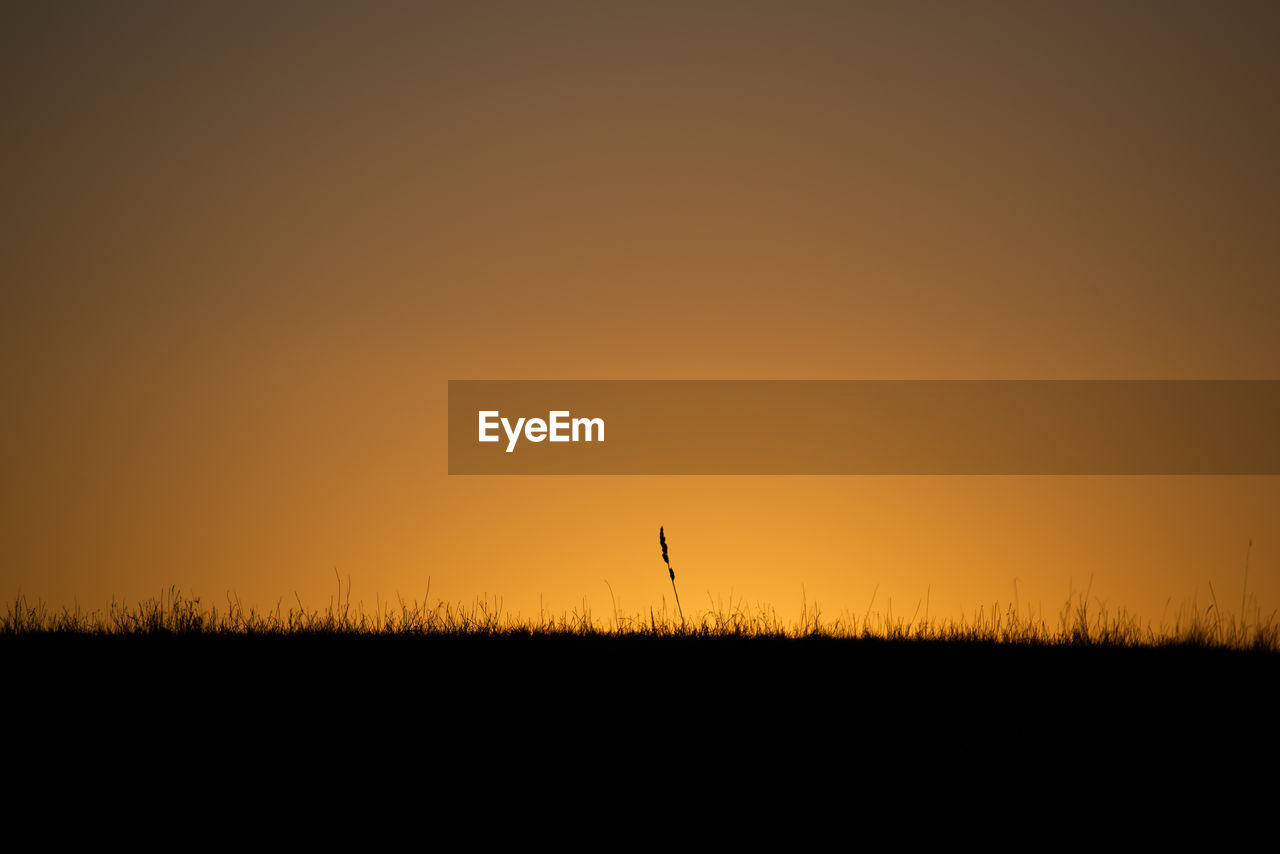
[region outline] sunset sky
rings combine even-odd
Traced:
[[[1054,622],[1071,589],[1159,623],[1194,603],[1238,613],[1250,539],[1248,589],[1265,615],[1280,607],[1280,477],[685,476],[448,476],[448,379],[1280,379],[1280,5],[1269,2],[738,2],[282,3],[6,3],[0,19],[4,254],[0,254],[0,455],[0,594],[92,609],[177,586],[212,603],[327,605],[338,571],[357,600],[419,599],[501,597],[506,611],[610,610],[647,611],[671,595],[656,536],[664,525],[686,611],[732,596],[795,619],[804,598],[831,616],[888,608],[909,618],[928,590],[931,616],[958,616],[1014,598]]]

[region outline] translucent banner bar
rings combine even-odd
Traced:
[[[1280,381],[449,381],[449,474],[660,474],[665,475],[782,474],[1193,475],[1280,474]]]

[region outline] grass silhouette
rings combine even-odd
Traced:
[[[1067,602],[1053,623],[1020,612],[1016,603],[977,610],[965,620],[905,619],[871,610],[829,617],[808,601],[798,622],[783,621],[773,609],[708,598],[701,611],[594,616],[588,608],[527,619],[505,610],[499,597],[466,604],[378,601],[372,610],[352,600],[349,579],[325,607],[255,610],[230,595],[217,609],[173,587],[152,599],[95,612],[50,608],[17,597],[0,619],[0,653],[7,695],[0,718],[12,738],[5,758],[22,784],[7,804],[12,815],[91,816],[103,826],[172,817],[188,830],[239,815],[270,823],[303,819],[325,827],[336,810],[421,824],[434,840],[469,844],[499,816],[510,829],[597,824],[604,834],[631,827],[722,826],[752,832],[769,817],[793,828],[797,818],[865,819],[1018,815],[1061,824],[1063,807],[1086,794],[1090,810],[1129,809],[1138,788],[1165,814],[1214,814],[1213,798],[1229,795],[1229,815],[1267,815],[1271,787],[1222,787],[1280,762],[1280,733],[1272,723],[1280,692],[1275,622],[1192,608],[1156,627],[1107,610],[1085,593]]]
[[[1173,621],[1154,624],[1089,601],[1088,591],[1067,600],[1052,623],[1040,616],[1021,613],[1014,603],[980,608],[961,620],[929,618],[908,620],[868,609],[861,616],[845,612],[833,619],[824,618],[820,608],[806,603],[799,622],[785,622],[772,607],[713,600],[693,618],[653,610],[628,616],[614,611],[608,620],[598,620],[587,605],[556,615],[544,611],[532,619],[504,610],[500,597],[464,603],[406,601],[401,597],[394,606],[381,602],[372,612],[350,599],[350,581],[344,590],[339,581],[339,595],[323,609],[308,609],[295,596],[296,607],[261,610],[243,606],[237,596],[228,596],[225,608],[206,606],[200,597],[187,595],[175,586],[136,604],[114,603],[105,612],[50,608],[19,595],[0,617],[0,635],[65,634],[92,635],[428,635],[451,636],[539,635],[609,637],[767,638],[780,639],[820,638],[886,641],[983,643],[1050,646],[1149,647],[1180,646],[1280,652],[1280,628],[1274,612],[1264,618],[1255,605],[1253,620],[1242,614],[1225,614],[1213,604],[1204,610],[1184,607]]]

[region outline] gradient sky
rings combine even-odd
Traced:
[[[327,603],[337,570],[366,604],[396,596],[457,600],[499,594],[508,610],[609,609],[609,581],[623,611],[645,611],[669,593],[655,534],[665,524],[686,610],[731,594],[796,617],[803,596],[830,615],[889,606],[908,617],[928,589],[932,616],[957,616],[1014,596],[1054,618],[1072,588],[1156,621],[1193,601],[1237,610],[1250,538],[1249,586],[1266,614],[1280,605],[1280,479],[1264,477],[583,477],[474,478],[446,476],[447,379],[1280,379],[1280,99],[1280,6],[1270,2],[737,3],[6,3],[0,15],[4,252],[1,256],[0,593],[95,608],[177,585],[217,605],[233,590],[248,604]]]

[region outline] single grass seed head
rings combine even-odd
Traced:
[[[660,536],[659,540],[663,559],[670,571],[670,566],[667,543],[666,542],[663,527],[660,525]],[[672,578],[674,578],[674,574],[672,569]]]

